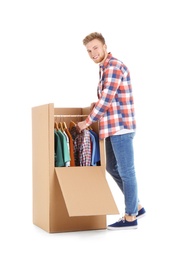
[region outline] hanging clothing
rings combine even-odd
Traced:
[[[70,157],[68,149],[67,141],[65,136],[62,132],[62,131],[58,129],[57,131],[55,128],[54,132],[55,130],[56,136],[60,137],[59,138],[60,145],[59,143],[58,148],[56,145],[56,150],[58,150],[59,148],[58,155],[60,152],[60,148],[62,151],[63,165],[56,165],[57,166],[66,166],[66,163],[70,161]],[[60,163],[62,164],[62,162]]]
[[[77,127],[73,126],[70,131],[71,134],[74,141],[74,149],[75,165],[78,166],[90,166],[91,164],[91,142],[89,130],[84,129],[81,133],[77,132],[76,128]]]
[[[55,166],[58,167],[81,166],[96,166],[100,165],[100,156],[99,141],[99,137],[97,133],[92,130],[86,129],[79,133],[76,128],[76,125],[72,120],[68,129],[66,125],[60,124],[59,125],[55,124],[54,134],[55,144]]]
[[[64,130],[62,130],[63,135],[65,136],[68,150],[68,155],[70,155],[70,151],[69,138]],[[68,160],[68,161],[65,162],[65,166],[68,167],[70,166],[70,156]]]
[[[91,165],[94,166],[96,165],[96,162],[95,164],[94,159],[96,148],[96,141],[94,136],[89,130],[91,142]]]
[[[60,167],[64,166],[63,152],[62,145],[61,141],[58,134],[57,135],[57,130],[54,130],[54,146],[55,162],[55,167]]]
[[[75,166],[74,152],[74,148],[73,139],[68,129],[66,127],[65,131],[67,135],[69,138],[69,146],[70,160],[70,166]]]
[[[99,138],[98,134],[94,131],[93,130],[89,130],[92,135],[93,135],[95,139],[94,146],[94,152],[92,160],[92,165],[96,166],[100,165],[100,151],[99,142]]]

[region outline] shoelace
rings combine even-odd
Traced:
[[[124,223],[125,222],[125,218],[123,217],[121,218],[116,222],[118,222],[122,221]]]

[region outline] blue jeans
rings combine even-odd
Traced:
[[[125,205],[125,214],[132,216],[137,215],[138,209],[138,200],[137,187],[137,183],[134,164],[133,140],[135,133],[130,133],[126,134],[120,135],[115,135],[105,138],[106,156],[106,168],[107,172],[111,175],[121,190],[124,195]]]

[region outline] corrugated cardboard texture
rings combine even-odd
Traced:
[[[50,194],[49,172],[50,162],[49,158],[50,150],[49,144],[50,142],[49,137],[50,139],[49,126],[49,106],[45,105],[40,107],[34,107],[32,110],[32,154],[33,166],[32,164],[33,172],[33,223],[42,228],[49,231],[49,221],[50,215],[49,217]]]
[[[88,113],[87,108],[54,108],[53,103],[32,108],[32,130],[33,186],[33,223],[48,232],[59,232],[85,230],[98,229],[102,229],[106,228],[106,214],[118,214],[118,211],[107,183],[105,177],[104,148],[103,140],[100,142],[101,162],[101,166],[81,167],[59,167],[55,169],[54,164],[54,120],[56,119],[56,115],[62,115],[73,114],[75,115]],[[58,117],[59,119],[64,121],[68,124],[73,118],[64,118],[62,119]],[[84,199],[82,200],[82,194],[84,191]],[[98,130],[97,123],[94,127]],[[77,120],[76,116],[73,120]],[[72,185],[74,182],[74,188]]]
[[[118,214],[118,210],[115,204],[114,200],[103,172],[101,171],[101,167],[95,166],[90,166],[85,168],[83,167],[75,167],[66,169],[56,168],[55,169],[63,195],[69,215],[70,216],[82,216],[101,215],[114,214]]]

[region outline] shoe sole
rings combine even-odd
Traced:
[[[135,218],[137,219],[137,220],[142,218],[146,216],[146,213],[145,213],[141,215]]]
[[[137,224],[136,226],[122,227],[109,227],[108,225],[107,229],[110,230],[123,230],[136,229],[138,228]]]

